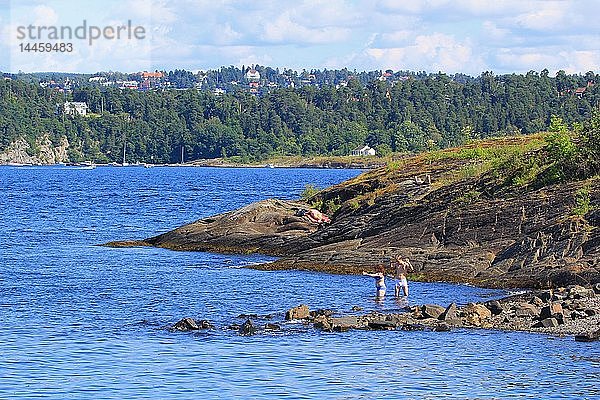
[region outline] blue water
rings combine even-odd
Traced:
[[[572,338],[508,332],[458,330],[448,333],[388,331],[324,334],[300,323],[282,323],[283,330],[247,337],[225,327],[243,321],[238,314],[273,314],[272,322],[280,323],[286,309],[301,304],[349,313],[354,305],[369,310],[394,311],[400,306],[389,296],[381,303],[374,301],[372,279],[361,276],[342,276],[296,271],[263,272],[242,267],[254,263],[270,261],[271,257],[179,252],[150,248],[111,249],[95,245],[111,240],[149,237],[191,221],[270,197],[297,199],[307,183],[325,187],[357,175],[357,170],[167,168],[121,168],[101,167],[91,170],[62,167],[27,168],[0,167],[0,399],[97,399],[151,398],[156,399],[219,398],[269,399],[294,398],[369,399],[376,398],[533,399],[599,399],[600,344],[575,342]],[[411,303],[439,303],[474,301],[501,296],[502,292],[457,285],[411,283]],[[213,321],[216,329],[194,333],[173,333],[165,328],[185,316]]]

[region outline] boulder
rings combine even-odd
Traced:
[[[496,300],[485,302],[485,306],[489,309],[493,316],[494,315],[500,315],[504,310],[502,306],[499,301]]]
[[[250,319],[247,319],[241,326],[239,329],[238,333],[241,335],[251,335],[255,334],[257,330],[255,326]]]
[[[306,305],[299,305],[299,306],[292,308],[286,312],[285,320],[289,320],[306,319],[309,317],[310,313],[309,307]]]
[[[171,327],[172,330],[183,331],[198,330],[200,329],[198,325],[194,319],[189,317],[187,317],[182,319],[176,323]]]
[[[424,331],[426,328],[426,326],[422,324],[410,323],[406,323],[400,326],[401,331],[402,330],[407,331]]]
[[[368,326],[370,329],[377,330],[392,330],[396,329],[396,325],[394,322],[386,320],[374,320],[368,322]]]
[[[589,342],[596,341],[600,340],[600,329],[597,331],[585,334],[575,336],[575,341],[582,342]]]
[[[544,301],[540,298],[536,296],[533,296],[531,300],[530,299],[530,303],[535,305],[539,307],[543,305],[544,303]]]
[[[332,331],[332,325],[327,317],[323,315],[315,317],[315,318],[313,322],[313,326],[317,329],[319,329],[330,332]]]
[[[600,294],[600,283],[597,283],[593,285],[593,289],[595,293],[596,294]]]
[[[265,330],[281,330],[281,327],[279,325],[271,323],[267,323],[265,326]]]
[[[337,332],[346,331],[352,329],[363,329],[367,327],[367,323],[363,320],[356,316],[343,316],[345,317],[331,318],[330,321],[333,331],[339,331]]]
[[[536,328],[551,328],[556,327],[560,324],[556,318],[547,318],[538,322],[531,327]]]
[[[445,322],[441,322],[434,326],[433,331],[438,332],[447,332],[451,331],[451,328],[449,324]]]
[[[458,319],[458,311],[456,303],[450,303],[452,304],[448,305],[446,309],[439,315],[438,319],[442,320],[442,321]]]
[[[563,309],[561,304],[555,302],[541,308],[540,315],[540,317],[543,321],[543,319],[552,318],[556,318],[562,320],[563,318]]]
[[[515,306],[514,310],[516,316],[521,318],[538,316],[539,315],[539,311],[537,307],[535,305],[526,303],[520,303]]]
[[[206,320],[200,320],[199,322],[198,320],[198,325],[199,329],[214,329],[214,326],[210,321]]]
[[[477,326],[482,326],[483,323],[491,318],[491,312],[488,308],[481,304],[469,303],[462,309],[462,313],[466,322],[472,325]]]
[[[567,288],[568,292],[567,297],[571,299],[581,299],[585,298],[594,297],[595,293],[593,289],[588,289],[584,287],[578,285],[574,285]]]
[[[309,314],[309,318],[315,319],[316,318],[319,316],[323,316],[328,317],[334,314],[334,311],[329,309],[317,309],[319,310],[310,311]]]
[[[426,304],[421,307],[421,313],[423,318],[432,318],[437,319],[441,314],[445,312],[445,308],[438,305],[430,304]]]

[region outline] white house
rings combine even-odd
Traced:
[[[246,75],[246,79],[250,81],[259,81],[260,79],[260,73],[254,69],[251,69],[247,71]]]
[[[85,116],[86,115],[88,111],[88,107],[86,103],[84,102],[65,102],[64,105],[64,113],[68,115],[74,115],[79,114],[77,115]]]
[[[374,156],[377,154],[376,153],[375,149],[370,148],[367,144],[363,146],[355,149],[351,151],[351,155],[354,156]]]

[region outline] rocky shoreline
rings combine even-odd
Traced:
[[[509,331],[517,331],[564,336],[573,336],[576,341],[588,342],[600,340],[600,284],[596,284],[592,289],[576,285],[564,288],[534,291],[481,303],[469,303],[459,307],[455,302],[446,306],[427,304],[406,307],[404,311],[399,313],[383,313],[373,312],[361,315],[360,308],[354,307],[351,313],[338,313],[332,310],[312,310],[306,305],[300,305],[285,312],[285,321],[300,321],[307,326],[325,332],[344,332],[352,330],[397,330],[404,331],[425,330],[437,332],[446,332],[456,329],[483,329]],[[263,332],[280,331],[286,329],[283,321],[273,321],[273,315],[262,316],[254,315],[242,315],[238,316],[246,321],[242,324],[234,323],[221,328],[236,331],[241,335],[251,335]],[[186,317],[168,328],[173,331],[193,331],[217,328],[208,320],[196,320]],[[269,322],[261,324],[261,319]]]

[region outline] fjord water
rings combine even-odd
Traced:
[[[576,343],[573,339],[524,333],[457,330],[447,333],[389,331],[324,334],[298,322],[283,323],[283,330],[246,337],[224,327],[241,321],[239,314],[273,314],[272,322],[281,322],[285,310],[300,303],[350,314],[353,305],[369,310],[395,311],[400,307],[390,295],[381,304],[373,299],[374,290],[371,278],[295,271],[264,272],[243,267],[249,264],[273,260],[267,256],[224,255],[145,248],[117,249],[95,246],[108,241],[152,236],[191,221],[270,197],[297,199],[307,183],[325,187],[357,175],[356,170],[168,168],[122,168],[100,167],[92,170],[63,167],[0,167],[0,395],[0,399],[50,398],[55,399],[113,399],[136,398],[175,399],[199,397],[264,399],[293,398],[369,399],[374,398],[518,398],[599,399],[600,347],[597,343]],[[504,292],[457,285],[411,283],[411,303],[463,303],[501,296]],[[191,333],[174,333],[165,328],[185,316],[213,321],[217,329]]]

